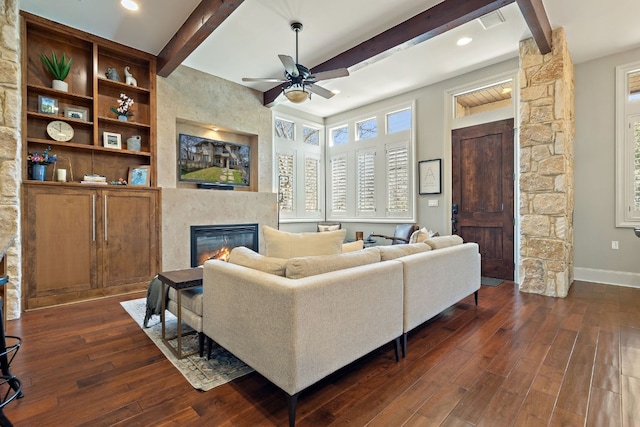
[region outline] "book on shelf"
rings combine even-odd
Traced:
[[[85,183],[85,182],[98,183],[106,183],[106,178],[105,176],[95,175],[84,175],[82,182]]]
[[[82,179],[81,184],[99,185],[107,185],[109,184],[105,181],[87,181],[83,180]]]

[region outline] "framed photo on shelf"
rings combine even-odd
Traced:
[[[434,159],[430,160],[419,161],[419,195],[428,194],[439,194],[442,192],[441,181],[441,159]]]
[[[58,114],[58,101],[57,99],[41,95],[38,95],[38,112],[40,113],[56,115]]]
[[[150,166],[138,166],[129,168],[128,181],[128,185],[139,186],[150,186]]]
[[[106,132],[103,132],[103,146],[107,148],[120,149],[121,149],[121,134],[109,132],[104,131]]]
[[[83,107],[73,106],[67,106],[63,115],[67,118],[75,119],[85,121],[87,121],[88,117],[88,109]]]

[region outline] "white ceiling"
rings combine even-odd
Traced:
[[[242,5],[182,64],[261,91],[268,89],[274,84],[242,83],[242,77],[281,77],[283,69],[277,55],[284,54],[295,57],[295,35],[290,28],[290,21],[301,21],[304,27],[299,36],[299,63],[310,68],[388,29],[437,4],[441,0],[411,0],[393,1],[373,0],[245,0]],[[517,56],[519,41],[531,35],[515,2],[501,9],[507,22],[485,31],[477,20],[371,64],[351,70],[351,76],[320,83],[326,89],[342,91],[329,100],[316,96],[303,104],[286,105],[321,117],[325,117],[493,64]],[[136,12],[125,11],[119,4],[119,0],[19,0],[21,9],[153,54],[158,54],[201,0],[137,0],[141,9]],[[564,27],[573,60],[576,64],[624,50],[640,47],[640,0],[543,0],[552,28]],[[473,37],[473,43],[463,47],[456,46],[457,39],[463,35]]]

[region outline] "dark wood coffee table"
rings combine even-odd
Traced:
[[[162,309],[161,313],[162,335],[162,340],[178,359],[189,356],[198,352],[198,350],[188,354],[182,354],[182,310],[181,295],[183,290],[190,289],[196,287],[202,286],[203,280],[203,268],[192,268],[187,269],[162,272],[158,274],[158,279],[163,283],[175,289],[177,296],[176,300],[177,306],[177,350],[170,345],[165,333],[165,315],[167,292],[162,291]]]

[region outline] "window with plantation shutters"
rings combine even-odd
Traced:
[[[414,102],[401,104],[397,104],[381,110],[362,109],[362,114],[358,117],[346,118],[342,115],[334,121],[328,118],[326,127],[329,140],[326,148],[327,158],[332,160],[326,166],[328,207],[327,212],[327,220],[375,221],[415,221],[415,183],[414,158],[415,142],[412,124],[414,120]]]
[[[640,61],[616,68],[616,181],[616,227],[640,227]]]
[[[357,185],[356,207],[357,215],[363,215],[370,216],[375,214],[376,210],[376,196],[375,161],[376,155],[375,150],[360,150],[357,154],[357,173],[356,177]]]
[[[316,212],[320,210],[318,197],[319,193],[320,165],[320,161],[318,158],[307,156],[304,163],[304,178],[305,183],[304,187],[305,207],[305,212]]]
[[[278,189],[278,193],[279,207],[281,212],[292,212],[293,208],[294,192],[293,194],[294,182],[294,154],[284,154],[280,153],[276,155],[277,159]]]
[[[386,150],[387,194],[387,211],[392,214],[405,213],[409,211],[409,200],[410,196],[409,189],[409,152],[408,145],[388,146]]]
[[[276,154],[274,158],[274,185],[278,194],[279,220],[283,222],[302,220],[316,221],[324,219],[325,193],[325,172],[323,164],[324,140],[325,129],[322,124],[299,118],[281,116],[279,112],[274,112],[273,121],[273,138]]]
[[[347,211],[347,155],[340,155],[332,158],[330,164],[330,176],[331,210],[330,208],[332,214],[345,214]]]

